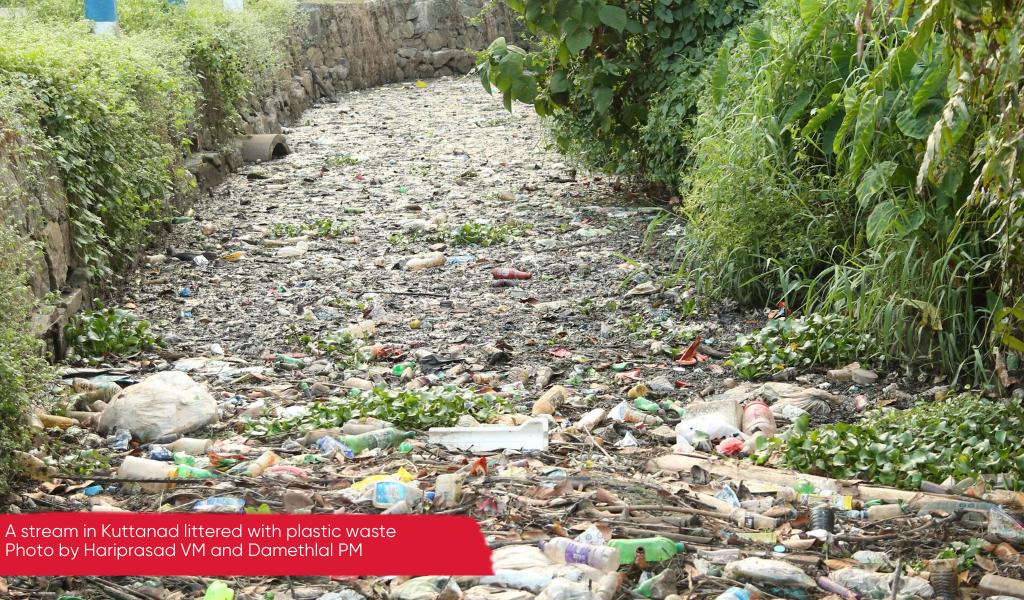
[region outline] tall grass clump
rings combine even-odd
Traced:
[[[695,150],[680,176],[681,208],[674,215],[686,219],[687,239],[670,253],[677,275],[705,292],[763,306],[786,300],[791,307],[843,315],[852,330],[871,334],[880,342],[884,357],[951,374],[969,382],[1010,384],[1017,353],[1024,351],[1019,328],[1024,316],[1020,300],[1021,232],[1019,149],[1024,139],[1020,105],[1015,95],[1020,86],[1021,7],[994,3],[966,4],[956,0],[872,4],[856,0],[769,0],[733,46],[725,48],[707,71],[697,119],[678,124],[677,132]],[[654,241],[668,222],[659,218],[648,232]],[[953,15],[963,12],[970,24],[953,27]],[[1009,370],[1001,358],[1011,354]]]

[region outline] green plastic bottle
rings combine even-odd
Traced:
[[[647,598],[651,598],[653,593],[653,587],[662,580],[670,570],[666,570],[659,574],[646,580],[638,587],[633,591],[636,593]]]
[[[635,398],[634,405],[636,409],[648,412],[657,412],[659,408],[658,404],[654,402],[650,401],[643,397]]]
[[[620,551],[620,561],[623,566],[633,562],[636,550],[639,546],[644,548],[645,557],[648,562],[657,562],[669,560],[677,554],[685,551],[685,546],[682,542],[678,543],[664,537],[657,537],[630,539],[612,539],[606,544]]]
[[[222,581],[215,581],[209,585],[203,600],[232,600],[235,592]]]
[[[675,401],[669,401],[665,400],[667,401],[662,402],[661,407],[667,411],[671,410],[676,412],[682,418],[685,409],[682,405]]]
[[[197,468],[193,466],[185,465],[177,465],[177,478],[213,478],[217,476],[210,471],[205,469]]]
[[[174,463],[178,465],[194,466],[194,457],[183,452],[175,452],[172,456]]]
[[[794,481],[792,485],[793,490],[800,494],[810,494],[814,493],[814,486],[810,482],[805,479],[800,478]]]
[[[396,447],[400,445],[404,440],[414,438],[415,432],[403,432],[399,430],[389,428],[364,433],[359,435],[342,437],[339,441],[351,449],[353,453],[358,454],[366,449]]]

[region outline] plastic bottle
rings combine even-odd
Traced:
[[[635,554],[637,548],[644,547],[645,559],[650,562],[658,562],[668,560],[677,554],[685,551],[685,545],[671,540],[667,538],[658,536],[658,537],[627,539],[612,539],[606,545],[618,549],[622,558],[625,562],[621,564],[627,564]]]
[[[177,465],[176,469],[177,477],[180,478],[213,478],[217,476],[214,473],[206,469],[203,469],[188,465]]]
[[[959,600],[960,596],[959,587],[958,566],[957,559],[949,559],[933,560],[929,561],[929,565],[930,573],[929,582],[934,589],[936,598],[940,600]]]
[[[718,600],[749,600],[753,599],[756,600],[761,597],[761,592],[755,586],[748,585],[743,588],[733,587],[729,588],[715,599]]]
[[[641,423],[652,426],[656,426],[662,423],[661,419],[652,415],[646,414],[631,407],[624,401],[609,411],[609,417],[618,421]]]
[[[743,433],[750,435],[759,430],[769,437],[773,437],[777,430],[776,422],[766,403],[762,401],[754,401],[746,405],[743,411],[741,423],[742,423],[741,429]]]
[[[251,477],[257,477],[261,475],[266,468],[280,461],[280,457],[273,452],[267,451],[255,460],[248,464],[243,475],[247,475]]]
[[[657,575],[641,582],[634,592],[644,597],[651,598],[654,593],[655,586],[660,586],[661,581],[670,576],[674,571],[667,569]]]
[[[373,489],[372,502],[375,507],[383,509],[390,508],[396,504],[404,501],[411,507],[419,503],[425,496],[430,500],[436,495],[432,492],[425,494],[414,482],[410,483],[398,481],[377,481],[374,485]]]
[[[963,518],[970,521],[983,521],[987,519],[984,514],[990,511],[996,506],[990,503],[977,501],[976,502],[952,500],[937,501],[928,502],[923,505],[918,512],[918,516],[924,516],[933,510],[937,510],[951,514],[959,510],[963,510],[967,511]]]
[[[535,379],[535,389],[542,390],[547,386],[553,376],[554,372],[550,367],[542,366],[537,369]]]
[[[374,389],[374,384],[372,381],[355,377],[350,377],[343,381],[342,385],[348,388],[359,389],[368,391]]]
[[[406,265],[407,269],[411,271],[431,268],[444,265],[446,262],[446,256],[440,252],[429,252],[431,253],[419,254],[414,256],[407,261]]]
[[[364,449],[398,447],[404,440],[414,438],[415,432],[403,432],[392,428],[388,428],[353,436],[346,436],[339,440],[343,444],[352,450],[354,454],[359,455]]]
[[[185,438],[180,438],[168,444],[162,444],[161,446],[168,449],[173,453],[182,452],[194,456],[200,456],[206,454],[214,442],[209,439]]]
[[[981,580],[979,586],[979,590],[984,597],[1003,596],[1007,596],[1019,598],[1024,598],[1024,581],[1007,577],[990,574],[986,574]]]
[[[195,461],[194,457],[186,453],[182,452],[176,452],[172,454],[172,459],[175,464],[193,466]]]
[[[609,546],[597,546],[575,542],[568,538],[560,537],[550,540],[539,542],[539,547],[549,559],[556,563],[567,564],[585,564],[606,572],[616,572],[621,563],[620,558],[620,552],[616,549]]]
[[[623,573],[612,572],[614,573],[608,573],[598,582],[597,589],[594,593],[599,600],[611,600],[617,590],[621,585],[624,575]]]
[[[301,370],[306,366],[304,361],[302,359],[298,359],[282,354],[277,354],[274,359],[277,366],[287,369],[296,370]]]
[[[576,424],[576,428],[581,431],[589,431],[601,423],[605,418],[607,414],[607,410],[600,408],[595,408],[582,417]]]
[[[814,507],[821,505],[828,505],[836,509],[843,510],[860,509],[863,505],[859,500],[855,499],[851,496],[836,494],[832,495],[818,494],[799,494],[796,501],[803,506]]]
[[[666,400],[661,403],[661,407],[667,411],[671,410],[672,411],[676,412],[678,416],[682,417],[685,411],[685,407],[676,401],[670,401]]]
[[[75,392],[82,394],[83,399],[89,402],[98,401],[108,401],[123,390],[117,383],[109,382],[94,383],[82,378],[77,378],[73,380],[72,386]]]
[[[896,504],[884,504],[882,505],[872,506],[863,511],[859,511],[855,510],[847,511],[846,516],[853,519],[858,519],[872,521],[876,521],[899,517],[903,515],[902,505]]]
[[[531,414],[535,416],[542,414],[553,414],[564,403],[568,396],[568,391],[562,385],[556,385],[542,395],[534,404],[532,408]]]
[[[514,279],[527,280],[532,278],[532,273],[521,271],[511,268],[495,268],[492,273],[494,279]]]
[[[234,591],[221,581],[215,581],[210,584],[204,596],[204,600],[233,600],[234,595]]]
[[[127,456],[118,469],[117,476],[121,479],[165,479],[177,477],[177,468],[164,462],[131,456]],[[141,488],[150,492],[158,492],[173,487],[174,483],[159,482],[157,483],[140,483]]]
[[[346,457],[350,458],[354,457],[354,452],[347,446],[331,436],[325,436],[318,441],[316,445],[322,455],[331,457],[339,453]]]
[[[645,397],[639,397],[634,400],[634,407],[639,410],[647,412],[657,412],[659,408],[659,405],[646,399]]]
[[[44,414],[37,415],[42,423],[44,428],[50,428],[57,427],[65,430],[77,424],[77,421],[73,419],[61,416]]]
[[[773,529],[779,525],[779,519],[768,517],[741,509],[736,510],[730,516],[734,523],[742,527],[749,529],[758,529],[769,528]]]
[[[455,474],[445,474],[437,477],[434,494],[436,499],[441,499],[445,505],[456,505],[461,501],[462,495],[462,491],[463,477]]]
[[[308,431],[303,437],[298,440],[299,443],[305,446],[315,444],[325,437],[329,436],[338,437],[343,435],[342,429],[336,428],[332,428],[328,429],[317,429]]]
[[[792,485],[792,489],[799,494],[811,494],[814,492],[814,488],[812,484],[805,479],[800,478],[795,481]]]

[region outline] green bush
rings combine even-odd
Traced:
[[[68,196],[74,253],[95,281],[108,281],[146,243],[148,222],[162,216],[165,203],[173,194],[185,191],[190,180],[183,170],[183,156],[194,144],[200,115],[204,113],[217,142],[225,142],[241,123],[238,116],[252,98],[269,91],[287,55],[286,40],[297,15],[294,3],[284,0],[251,1],[243,13],[224,12],[218,0],[194,0],[183,6],[150,0],[124,0],[118,3],[123,34],[120,39],[92,35],[82,13],[82,3],[76,0],[44,0],[30,4],[30,19],[0,20],[0,85],[17,89],[23,101],[19,109],[27,126],[38,130],[38,149],[58,166]]]
[[[49,377],[50,370],[46,362],[41,358],[42,344],[33,334],[31,326],[31,311],[38,304],[27,284],[30,261],[39,250],[35,245],[17,235],[10,227],[0,222],[0,283],[0,346],[0,497],[6,494],[13,472],[13,450],[23,450],[28,441],[25,416],[32,396],[40,390]],[[0,109],[0,140],[4,134],[3,111]]]
[[[843,316],[848,330],[876,338],[883,355],[980,383],[991,383],[997,345],[1024,352],[1021,277],[1024,255],[1018,242],[1022,225],[1014,179],[1019,178],[1020,162],[1012,159],[1024,143],[1014,95],[1022,79],[1016,61],[999,39],[1019,39],[1020,8],[986,2],[965,9],[976,24],[979,39],[942,34],[960,5],[958,0],[938,0],[925,29],[918,21],[924,7],[907,3],[895,10],[858,1],[770,0],[733,46],[725,47],[708,73],[696,120],[674,125],[695,153],[680,175],[682,206],[677,215],[687,220],[687,236],[674,255],[679,274],[706,294],[766,305],[785,299],[791,307]],[[972,73],[991,70],[1000,77],[975,77]],[[650,231],[653,238],[665,221],[658,219]]]
[[[809,431],[806,415],[799,418],[785,440],[775,438],[760,442],[756,462],[763,465],[775,450],[781,452],[781,465],[838,479],[858,478],[907,489],[919,489],[922,480],[940,484],[948,477],[960,480],[981,475],[1002,475],[1006,489],[1024,490],[1024,454],[1021,443],[1024,414],[1017,400],[991,402],[967,393],[935,403],[923,402],[906,411],[889,410],[873,412],[856,424],[838,423]]]
[[[89,364],[97,364],[109,356],[130,356],[156,345],[164,346],[161,336],[152,336],[148,330],[150,324],[145,321],[136,322],[136,316],[130,311],[111,307],[107,308],[97,301],[97,311],[83,311],[71,317],[63,332],[69,348],[74,350],[74,361],[83,361]]]

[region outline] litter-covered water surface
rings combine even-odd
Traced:
[[[901,561],[900,593],[936,597],[927,560],[964,556],[972,538],[979,539],[970,564],[959,562],[960,584],[976,596],[984,574],[1020,577],[1015,535],[1003,518],[973,521],[953,501],[990,501],[1015,514],[1019,501],[996,477],[921,493],[758,466],[723,456],[755,452],[794,423],[835,421],[874,406],[911,403],[928,384],[861,369],[792,369],[750,384],[739,382],[726,362],[738,335],[750,333],[767,315],[691,299],[685,287],[665,287],[663,266],[644,244],[644,232],[663,203],[614,178],[580,172],[551,150],[546,130],[527,105],[509,114],[474,81],[445,79],[361,91],[311,109],[288,135],[290,155],[234,173],[175,224],[115,300],[164,338],[165,347],[68,371],[67,417],[46,415],[48,434],[65,442],[64,449],[33,463],[40,482],[15,495],[11,511],[104,510],[223,513],[442,513],[474,516],[495,553],[494,578],[238,578],[239,592],[252,600],[464,597],[509,600],[632,597],[713,597],[744,581],[770,597],[893,596],[893,569]],[[198,594],[209,581],[169,577],[155,583],[129,576],[118,583],[159,599]],[[598,546],[584,564],[565,564],[569,539]],[[161,396],[159,386],[183,376],[202,385]],[[6,584],[19,595],[41,587],[36,578],[9,577]],[[47,584],[86,595],[99,593],[78,581],[55,579]],[[146,480],[172,471],[189,485]],[[745,600],[753,588],[732,590],[727,599]],[[75,482],[100,482],[84,491]]]

